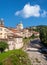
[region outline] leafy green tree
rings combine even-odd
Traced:
[[[34,34],[33,33],[31,37],[34,38],[35,38]]]
[[[42,43],[46,46],[47,46],[47,27],[40,27],[39,31],[40,29],[39,33],[40,31],[40,39]]]
[[[1,54],[7,47],[8,49],[8,44],[4,41],[0,41],[0,50]]]

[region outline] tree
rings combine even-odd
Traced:
[[[31,37],[34,39],[35,37],[33,33]]]
[[[42,43],[46,46],[47,46],[47,27],[40,27],[39,31],[40,29],[39,33],[40,31],[40,39]]]
[[[4,41],[0,41],[0,50],[1,54],[7,47],[8,49],[8,44]]]

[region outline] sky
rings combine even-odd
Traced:
[[[47,0],[0,0],[0,19],[3,19],[4,21],[5,26],[10,27],[17,27],[15,26],[21,22],[23,23],[24,27],[34,26],[41,25],[47,25]]]

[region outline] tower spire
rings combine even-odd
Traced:
[[[2,17],[0,20],[0,26],[4,26],[4,19]]]

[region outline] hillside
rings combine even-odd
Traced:
[[[27,29],[30,31],[32,30],[38,32],[39,32],[40,28],[45,28],[43,27],[47,28],[47,26],[45,25],[37,25],[39,26],[34,26],[26,28]]]
[[[24,52],[21,50],[13,50],[11,51],[5,52],[1,54],[0,55],[0,65],[31,65],[29,58],[28,60],[28,55]]]

